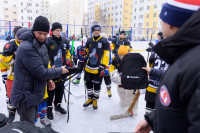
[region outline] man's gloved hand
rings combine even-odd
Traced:
[[[114,54],[116,54],[116,49],[113,49],[112,52]]]
[[[103,77],[103,76],[105,72],[106,66],[104,64],[100,64],[99,66],[98,73],[99,77]]]

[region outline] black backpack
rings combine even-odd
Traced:
[[[133,89],[143,89],[147,87],[148,85],[148,76],[146,71],[142,69],[142,67],[146,67],[146,62],[144,58],[141,54],[137,53],[130,53],[125,55],[122,61],[122,74],[121,78],[122,86],[126,89],[132,90]]]
[[[8,119],[4,114],[0,113],[0,128],[6,125],[7,123]]]
[[[0,129],[0,133],[59,133],[55,131],[50,127],[47,127],[43,128],[37,127],[30,123],[23,121],[19,122],[14,122],[5,126],[1,128]]]

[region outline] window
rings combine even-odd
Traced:
[[[8,8],[5,8],[5,11],[8,11]]]
[[[115,15],[118,15],[118,12],[116,12]]]
[[[149,26],[149,22],[146,22],[146,26]]]
[[[8,18],[8,15],[5,15],[5,18]]]
[[[139,15],[139,19],[143,19],[143,15]]]
[[[140,7],[139,10],[139,11],[143,11],[144,9],[144,7]]]
[[[16,11],[14,11],[13,14],[16,14]]]
[[[17,21],[17,19],[13,19],[13,21]]]
[[[147,6],[147,10],[150,10],[150,6]]]
[[[21,9],[21,13],[23,13],[23,9]]]
[[[39,7],[39,4],[36,4],[36,7]]]
[[[122,14],[122,11],[120,11],[120,14]]]
[[[28,20],[32,20],[32,17],[28,16],[27,19]]]
[[[22,21],[23,20],[23,16],[21,16]]]
[[[140,0],[140,3],[144,3],[144,0]]]
[[[138,27],[142,27],[142,23],[140,23],[139,22]]]
[[[36,14],[39,14],[39,12],[40,11],[36,10]]]
[[[156,22],[153,22],[153,28],[156,28]]]
[[[127,19],[127,17],[124,18]]]
[[[5,1],[3,2],[7,4],[8,2],[9,1]]]
[[[136,19],[136,16],[134,16],[134,19]]]
[[[27,13],[32,13],[32,10],[27,10]]]
[[[149,18],[149,14],[148,15],[147,13],[146,18]]]
[[[122,8],[122,5],[120,5],[120,8]]]
[[[127,24],[124,25],[127,26]]]
[[[27,6],[32,6],[32,3],[27,3]]]
[[[115,19],[115,22],[119,21],[117,20],[119,19]]]
[[[115,9],[119,8],[117,7],[116,5]]]
[[[155,4],[154,7],[154,9],[157,9],[157,4]]]
[[[13,7],[16,7],[16,5],[13,5]]]
[[[157,17],[157,13],[154,13],[153,17]]]
[[[21,2],[21,6],[23,6],[23,2]]]

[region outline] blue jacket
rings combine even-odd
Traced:
[[[13,86],[12,87],[11,98],[11,102],[13,106],[18,107],[21,99],[24,95],[26,102],[27,108],[37,105],[43,100],[45,92],[45,86],[47,82],[48,79],[56,78],[61,76],[62,70],[61,68],[52,68],[48,69],[49,58],[48,57],[47,49],[45,45],[38,42],[34,36],[31,30],[23,28],[24,29],[20,29],[17,33],[18,38],[23,41],[18,48],[16,54],[14,70],[15,70]]]

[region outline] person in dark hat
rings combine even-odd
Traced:
[[[126,34],[124,30],[120,32],[120,34],[119,38],[117,38],[113,39],[112,43],[111,44],[111,50],[114,55],[118,53],[117,52],[120,46],[123,45],[124,45],[128,48],[129,52],[132,52],[133,50],[129,40],[126,38]],[[118,32],[116,35],[118,36]]]
[[[162,32],[158,32],[157,37],[157,39],[155,44],[156,44],[162,40],[163,39],[163,35]]]
[[[55,87],[55,83],[50,79],[59,77],[63,74],[68,72],[65,65],[57,68],[48,68],[49,60],[47,50],[45,45],[45,41],[49,32],[49,22],[47,18],[42,16],[40,16],[35,19],[32,30],[27,28],[21,28],[17,33],[17,37],[19,40],[23,40],[17,50],[15,58],[15,64],[14,66],[15,74],[11,94],[10,98],[12,106],[15,106],[20,117],[20,121],[26,121],[34,125],[37,117],[39,103],[43,100],[45,92],[45,87],[47,83],[48,89],[53,90]]]
[[[51,63],[51,67],[59,68],[60,67],[63,65],[66,65],[67,60],[66,57],[70,58],[69,43],[69,41],[62,37],[61,38],[62,26],[59,22],[56,22],[52,24],[51,32],[52,30],[52,36],[48,37],[46,41],[46,45],[48,50],[49,59]],[[56,79],[58,80],[54,80],[56,87],[54,90],[48,90],[48,94],[49,96],[47,102],[47,107],[48,105],[47,112],[47,118],[51,120],[53,120],[54,119],[52,111],[53,107],[52,105],[53,99],[54,101],[54,106],[55,111],[56,111],[62,114],[66,114],[68,112],[63,108],[61,106],[62,100],[64,92],[64,83],[60,83],[61,81],[61,79]],[[55,101],[54,99],[54,95],[55,97]]]
[[[152,48],[157,55],[167,63],[169,64],[169,67],[164,75],[161,79],[159,86],[156,91],[157,92],[156,97],[155,111],[152,112],[145,115],[145,120],[142,120],[137,126],[134,132],[137,133],[149,133],[152,129],[154,133],[200,133],[200,97],[200,70],[199,72],[200,64],[200,58],[199,54],[200,48],[200,37],[199,39],[200,31],[200,0],[170,0],[163,5],[159,16],[161,20],[161,25],[164,38],[163,40],[159,42]],[[157,66],[163,62],[157,61]]]

